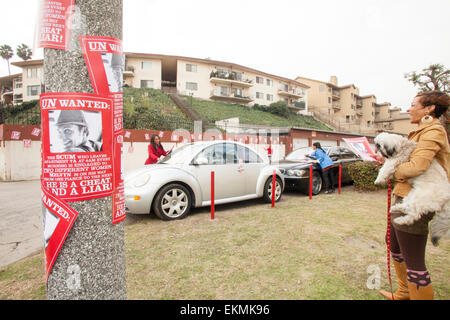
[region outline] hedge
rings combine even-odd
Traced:
[[[348,169],[349,174],[353,181],[355,189],[359,191],[374,191],[386,188],[388,185],[375,185],[374,182],[378,174],[379,169],[382,168],[380,164],[374,161],[360,161],[349,164]]]

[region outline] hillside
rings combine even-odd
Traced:
[[[178,128],[182,128],[193,131],[193,124],[167,94],[160,90],[145,88],[124,88],[124,128],[131,129],[137,129],[174,130]],[[214,121],[238,117],[241,124],[250,124],[279,127],[299,127],[320,130],[332,130],[321,122],[316,120],[310,116],[298,115],[292,112],[288,112],[282,116],[268,112],[269,108],[251,108],[246,106],[221,102],[205,100],[189,97],[184,97],[185,103],[190,106],[201,115],[204,123],[207,127],[214,126]],[[17,106],[4,108],[3,117],[5,123],[24,124],[40,124],[40,113],[38,101],[32,101]]]
[[[240,123],[280,127],[299,127],[331,131],[331,129],[323,123],[310,116],[300,115],[291,112],[286,118],[272,113],[241,105],[214,101],[204,100],[192,98],[192,107],[199,113],[200,113],[205,121],[212,122],[230,118],[239,117]],[[190,103],[191,99],[190,97],[185,100]]]
[[[185,115],[163,91],[146,88],[124,88],[124,95],[123,99],[124,105],[124,128],[131,129],[145,129],[168,130],[174,130],[178,128],[184,128],[189,130],[193,130],[193,124]]]

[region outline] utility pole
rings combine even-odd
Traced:
[[[119,300],[126,299],[126,282],[123,222],[112,225],[112,196],[76,202],[71,202],[67,204],[79,213],[69,233],[50,272],[47,282],[47,298],[51,300],[69,299],[74,300],[85,300],[110,299]],[[94,93],[88,71],[80,45],[79,35],[98,36],[104,36],[122,39],[122,22],[123,0],[74,0],[74,18],[70,36],[69,50],[44,49],[44,75],[46,92],[54,93],[63,92]]]

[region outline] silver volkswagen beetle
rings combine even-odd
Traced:
[[[262,197],[267,202],[272,202],[272,187],[273,171],[276,171],[275,196],[275,202],[280,200],[284,186],[284,179],[277,168],[268,164],[251,148],[242,143],[221,140],[217,141],[204,141],[187,144],[175,149],[167,156],[155,164],[142,167],[129,172],[125,178],[126,213],[141,214],[148,214],[152,211],[160,218],[164,220],[182,219],[186,217],[192,207],[211,206],[211,172],[214,171],[214,204],[220,204]]]

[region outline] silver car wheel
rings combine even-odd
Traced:
[[[278,200],[280,198],[282,191],[281,185],[280,184],[278,180],[277,180],[275,184],[275,200]],[[273,183],[271,182],[268,188],[268,194],[270,198],[271,200],[272,198],[272,193]]]
[[[188,196],[183,190],[176,188],[167,191],[164,195],[161,200],[161,208],[164,214],[168,217],[173,218],[177,218],[181,216],[185,212],[188,207]]]

